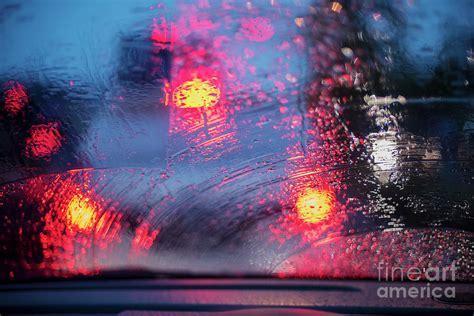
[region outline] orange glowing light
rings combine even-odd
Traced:
[[[89,198],[84,197],[81,195],[75,195],[71,200],[68,205],[67,212],[67,217],[70,224],[71,225],[76,227],[80,230],[86,231],[90,231],[93,227],[97,219],[97,215],[93,203],[90,202]]]
[[[342,5],[341,4],[337,2],[333,2],[332,5],[331,9],[333,12],[340,13],[341,9],[342,9]]]
[[[177,107],[182,108],[192,108],[211,107],[217,104],[220,98],[220,88],[209,80],[204,80],[197,78],[190,80],[185,82],[180,85],[174,90],[173,97],[173,102]]]
[[[300,17],[294,19],[295,23],[298,27],[302,27],[304,23],[304,18]]]
[[[299,216],[304,222],[314,224],[320,222],[328,217],[332,210],[334,206],[335,199],[334,195],[331,191],[327,190],[319,189],[307,189],[302,195],[298,197],[296,204],[296,208],[298,212]]]

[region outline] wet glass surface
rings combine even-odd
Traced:
[[[474,177],[473,12],[472,1],[409,1],[382,2],[286,0],[238,1],[7,1],[0,3],[0,185],[0,276],[2,280],[57,276],[94,275],[108,270],[141,268],[163,273],[235,275],[250,274],[326,278],[376,278],[380,261],[391,267],[444,267],[457,262],[456,280],[472,281]]]

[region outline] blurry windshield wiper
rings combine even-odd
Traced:
[[[392,96],[378,97],[374,95],[370,96],[365,96],[364,99],[367,105],[371,106],[378,105],[386,105],[391,104],[397,102],[401,104],[406,104],[407,101],[405,97],[401,96],[396,97],[398,98],[393,98]]]
[[[445,97],[438,97],[416,98],[406,98],[400,95],[396,98],[391,96],[379,97],[374,95],[368,96],[367,94],[364,98],[364,102],[369,106],[380,105],[387,105],[395,103],[398,103],[402,105],[409,104],[460,104],[472,106],[474,105],[474,98],[467,98]]]

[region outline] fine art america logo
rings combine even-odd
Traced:
[[[433,286],[428,282],[454,282],[457,267],[454,260],[451,265],[444,267],[435,267],[423,268],[415,267],[405,268],[394,266],[390,266],[386,263],[380,261],[377,267],[378,273],[378,281],[383,282],[403,282],[407,281],[416,282],[427,282],[426,284],[413,286],[409,286],[409,284],[404,284],[401,286],[380,286],[377,290],[377,296],[380,298],[438,298],[442,297],[451,298],[455,298],[455,286],[447,287]]]

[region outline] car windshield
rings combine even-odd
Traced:
[[[408,268],[448,267],[456,264],[456,281],[473,281],[474,127],[473,81],[474,77],[474,25],[472,1],[428,1],[210,0],[99,1],[5,0],[0,4],[0,281],[99,275],[112,271],[149,271],[166,275],[262,276],[355,279],[379,278],[381,269],[400,268],[399,278]]]

